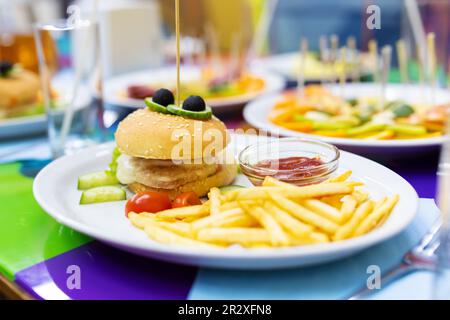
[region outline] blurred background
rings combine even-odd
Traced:
[[[86,11],[92,10],[94,3],[98,6],[100,22],[102,26],[102,40],[106,64],[114,64],[120,60],[117,72],[122,68],[129,70],[158,65],[171,58],[170,43],[174,28],[173,0],[79,0],[75,1],[63,0],[0,0],[0,59],[19,62],[26,68],[37,71],[37,59],[29,48],[33,46],[32,29],[33,23],[67,16],[66,9],[70,3],[76,3]],[[404,37],[412,52],[414,47],[411,24],[405,9],[404,0],[322,0],[318,1],[298,0],[279,0],[272,14],[273,18],[268,30],[263,53],[283,53],[297,50],[300,37],[308,38],[312,50],[318,49],[320,35],[337,34],[341,40],[355,35],[359,49],[367,49],[368,40],[375,38],[378,42],[380,47],[386,44],[394,44],[397,39]],[[222,1],[200,0],[181,1],[182,18],[181,29],[184,37],[204,39],[213,32],[220,51],[225,53],[229,51],[235,35],[239,33],[240,50],[249,50],[267,0],[232,0]],[[440,62],[448,68],[450,2],[446,0],[417,0],[426,31],[436,33],[437,52]],[[369,4],[375,4],[381,7],[382,28],[378,30],[368,30],[365,25],[367,16],[366,9]]]
[[[221,119],[232,113],[239,123],[242,119],[239,109],[259,95],[282,90],[296,85],[299,72],[299,45],[302,38],[308,45],[304,75],[306,82],[336,82],[343,71],[347,81],[376,81],[381,68],[381,49],[387,46],[392,47],[392,66],[389,62],[389,82],[427,82],[428,64],[427,35],[433,34],[433,54],[436,58],[439,86],[447,86],[450,63],[450,1],[446,0],[233,0],[222,1],[201,0],[181,0],[181,59],[183,70],[181,91],[203,96]],[[0,78],[0,95],[8,97],[0,101],[0,139],[9,138],[12,132],[24,127],[9,127],[2,119],[24,116],[49,114],[53,106],[57,108],[55,118],[66,107],[75,103],[73,82],[61,78],[62,71],[70,69],[73,77],[80,61],[95,66],[83,71],[89,97],[78,104],[90,102],[100,128],[111,128],[110,136],[119,120],[135,109],[143,106],[143,98],[151,96],[156,88],[165,87],[175,91],[175,67],[176,55],[174,0],[0,0],[0,62],[8,62],[3,68],[18,66],[23,70],[21,85],[15,84],[6,77]],[[40,70],[34,30],[34,25],[59,19],[95,22],[95,43],[88,44],[69,32],[57,32],[45,25],[40,37],[45,68]],[[372,4],[379,8],[380,29],[366,27]],[[399,39],[404,49],[404,68],[398,68]],[[33,132],[28,125],[27,133],[43,133],[45,118],[41,120]],[[36,85],[46,70],[48,79],[41,92]],[[280,79],[257,75],[258,71],[267,71]],[[29,94],[33,99],[21,102],[19,97]],[[103,100],[94,104],[90,98]],[[342,47],[348,51],[343,59]],[[17,89],[15,96],[10,88]],[[46,86],[50,91],[45,95]]]

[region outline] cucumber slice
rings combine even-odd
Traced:
[[[87,204],[92,204],[96,203],[109,202],[126,200],[126,193],[124,189],[118,186],[101,186],[103,187],[98,187],[87,190],[82,193],[80,201],[80,205]]]
[[[169,114],[170,113],[167,108],[157,103],[153,102],[152,98],[146,98],[145,101],[145,103],[150,110],[161,113],[165,114]]]
[[[397,133],[409,135],[424,135],[427,133],[427,129],[425,127],[417,125],[402,124],[398,124],[396,125],[392,125],[388,126],[388,129],[393,131]]]
[[[370,123],[366,123],[362,125],[361,126],[350,129],[348,129],[347,133],[349,136],[356,135],[364,134],[369,133],[375,131],[380,131],[385,129],[383,128],[387,127],[383,124]]]
[[[245,187],[238,185],[230,185],[226,186],[223,186],[218,189],[220,190],[222,194],[225,194],[231,192],[231,191],[243,188],[245,188]]]
[[[208,106],[207,105],[204,111],[191,111],[183,109],[175,105],[170,105],[166,108],[170,113],[184,117],[199,120],[207,120],[211,118],[212,116],[212,111],[210,107]]]
[[[414,113],[414,110],[410,105],[406,104],[398,104],[392,108],[392,111],[396,118],[403,117],[407,117]]]
[[[108,186],[115,185],[119,184],[119,182],[115,175],[111,173],[108,173],[104,171],[100,172],[94,173],[84,175],[78,178],[78,190],[85,190],[97,187],[104,186]]]

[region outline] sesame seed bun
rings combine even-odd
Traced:
[[[218,119],[214,117],[208,120],[194,120],[174,115],[155,112],[145,108],[134,112],[127,117],[120,123],[115,135],[117,146],[122,153],[134,157],[138,157],[147,159],[178,160],[199,159],[215,156],[226,147],[229,141],[229,137],[224,124]]]
[[[195,193],[200,197],[206,196],[211,188],[218,187],[231,184],[234,180],[237,174],[237,169],[236,164],[228,164],[226,165],[222,165],[220,170],[214,174],[204,179],[200,179],[192,182],[187,183],[178,187],[174,189],[162,189],[149,187],[139,183],[134,183],[127,185],[132,192],[137,193],[149,191],[159,192],[163,192],[167,194],[171,200],[172,200],[182,193],[191,191]]]

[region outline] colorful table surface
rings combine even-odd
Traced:
[[[59,224],[44,212],[35,201],[32,194],[33,177],[48,161],[49,156],[44,137],[22,141],[0,142],[0,274],[19,289],[38,299],[342,299],[366,282],[368,266],[374,264],[385,270],[399,262],[403,254],[417,242],[439,214],[433,200],[423,198],[435,198],[437,155],[417,161],[413,160],[387,164],[408,180],[415,188],[421,198],[419,214],[411,226],[400,235],[386,242],[347,259],[319,266],[297,269],[252,272],[217,270],[182,266],[139,257],[112,248]],[[428,298],[427,293],[431,275],[418,273],[404,281],[380,292],[374,298]],[[230,127],[238,125],[239,119],[227,119]],[[79,277],[81,287],[73,286],[74,275]]]

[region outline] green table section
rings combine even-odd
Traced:
[[[80,246],[90,241],[91,239],[59,224],[42,210],[36,202],[31,192],[33,179],[20,173],[24,163],[16,163],[0,165],[0,253],[0,272],[12,281],[15,273],[30,266]]]

